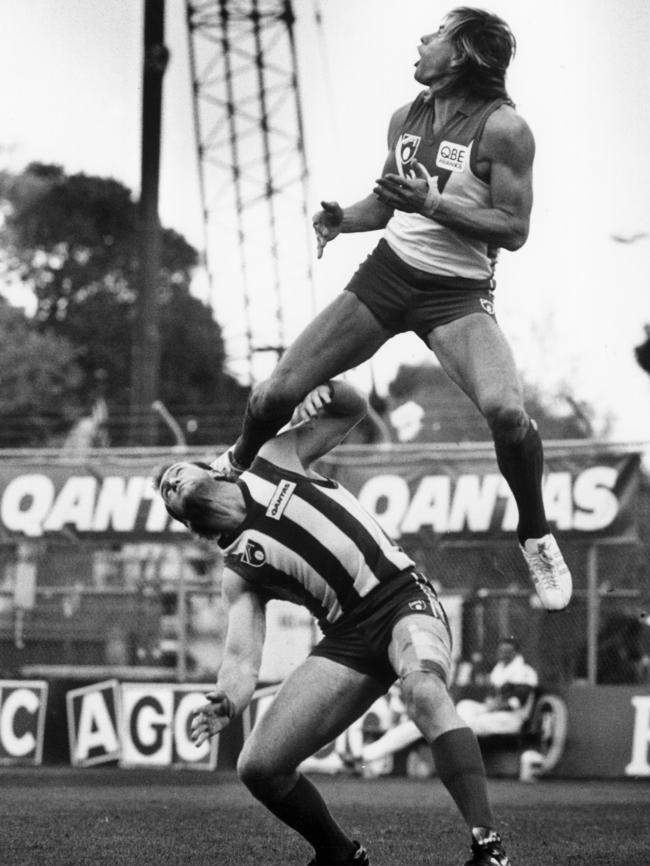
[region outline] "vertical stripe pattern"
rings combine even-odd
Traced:
[[[231,538],[224,552],[226,564],[270,598],[286,599],[306,606],[324,625],[335,622],[382,582],[414,566],[413,560],[392,541],[352,494],[335,482],[310,478],[282,469],[259,457],[250,469],[241,475],[239,483],[248,504],[248,515],[236,538]]]

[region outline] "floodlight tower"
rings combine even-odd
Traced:
[[[315,312],[310,229],[307,210],[307,173],[294,32],[294,15],[291,0],[185,0],[206,250],[206,263],[210,281],[210,302],[221,325],[232,369],[243,381],[251,382],[265,375],[290,340]]]

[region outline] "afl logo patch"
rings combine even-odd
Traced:
[[[248,565],[255,567],[260,567],[265,563],[266,559],[265,552],[261,544],[255,541],[249,539],[246,543],[245,549],[241,554],[241,561]]]
[[[409,602],[409,608],[414,611],[418,612],[422,612],[426,610],[426,603],[422,600],[415,600]]]
[[[436,166],[443,169],[453,172],[460,172],[464,171],[466,158],[467,157],[468,147],[445,140],[441,142],[436,158]]]
[[[422,137],[416,135],[403,133],[398,140],[395,150],[395,155],[399,173],[402,174],[404,170],[415,157]]]
[[[485,312],[492,316],[496,315],[493,302],[485,298],[480,298],[480,303]]]

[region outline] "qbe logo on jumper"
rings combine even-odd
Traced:
[[[42,760],[45,719],[48,691],[48,684],[43,681],[15,680],[0,680],[0,765],[17,764],[40,765]]]
[[[440,143],[435,162],[436,166],[453,172],[463,172],[467,163],[467,158],[469,147],[445,140]]]
[[[205,693],[214,687],[209,685],[196,685],[125,683],[110,680],[67,693],[67,707],[71,764],[84,767],[116,760],[121,767],[178,767],[213,770],[217,764],[218,736],[197,747],[190,739],[190,726],[193,709],[206,702]]]

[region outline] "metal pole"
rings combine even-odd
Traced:
[[[277,340],[278,346],[276,350],[279,359],[286,346],[286,341],[281,294],[277,221],[274,197],[276,193],[273,175],[271,140],[269,131],[270,123],[266,75],[265,57],[262,42],[262,14],[259,9],[259,0],[254,0],[251,15],[255,48],[255,66],[257,75],[260,122],[259,126],[261,135],[265,184],[265,198],[267,203],[273,287],[277,300],[276,312]],[[292,16],[285,20],[290,30]],[[285,10],[285,19],[288,12]]]
[[[185,556],[183,552],[177,592],[177,614],[178,624],[177,647],[177,680],[181,683],[185,682],[187,678],[187,619],[186,570],[187,568]]]
[[[598,673],[598,664],[597,660],[600,611],[600,601],[598,581],[598,546],[594,543],[588,548],[587,555],[587,674],[587,680],[590,685],[596,685]]]
[[[145,0],[141,164],[141,187],[139,209],[140,253],[140,276],[136,302],[136,317],[132,353],[130,440],[132,445],[155,445],[157,418],[151,411],[151,405],[158,396],[160,341],[158,318],[158,285],[161,257],[161,236],[158,211],[162,101],[162,83],[169,56],[164,40],[165,0]]]
[[[162,401],[157,400],[152,403],[152,410],[158,414],[166,424],[174,436],[176,443],[176,449],[184,450],[188,444],[182,429],[177,421],[171,414]]]

